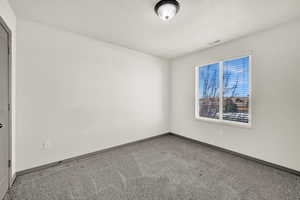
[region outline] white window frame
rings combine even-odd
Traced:
[[[195,118],[202,121],[209,122],[217,123],[221,124],[230,125],[247,128],[251,128],[252,126],[252,55],[242,55],[244,56],[233,57],[225,59],[224,59],[206,64],[202,64],[195,67]],[[245,58],[243,57],[249,57],[249,64],[248,68],[249,72],[248,71],[249,77],[248,76],[249,84],[248,82],[249,88],[248,87],[249,92],[249,102],[248,119],[248,123],[239,122],[226,120],[223,120],[223,71],[224,67],[223,63],[227,61],[233,60],[241,58]],[[219,115],[219,119],[208,118],[199,116],[199,109],[200,109],[198,97],[199,91],[199,69],[208,65],[215,64],[216,64],[219,63]]]

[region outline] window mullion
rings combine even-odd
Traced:
[[[219,119],[222,120],[223,120],[223,72],[224,74],[223,70],[224,70],[223,62],[220,62],[219,65],[220,69],[219,78],[219,92],[220,90],[219,95]]]

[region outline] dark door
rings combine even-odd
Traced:
[[[9,36],[4,27],[0,24],[0,199],[2,199],[6,192],[8,188],[9,178],[9,170],[8,166],[9,154],[9,112],[8,108],[9,98],[9,69],[9,56],[8,47]]]

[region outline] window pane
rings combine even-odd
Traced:
[[[249,108],[249,57],[241,58],[224,62],[223,84],[224,88],[223,99],[223,120],[235,121],[239,122],[248,123],[249,119],[248,120]]]
[[[199,115],[200,117],[204,117],[216,119],[219,119],[219,64],[217,63],[215,64],[207,65],[199,68],[199,97],[198,95],[199,101]]]

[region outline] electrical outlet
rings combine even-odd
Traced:
[[[43,144],[43,148],[46,149],[52,148],[51,147],[52,145],[50,140],[46,140]]]

